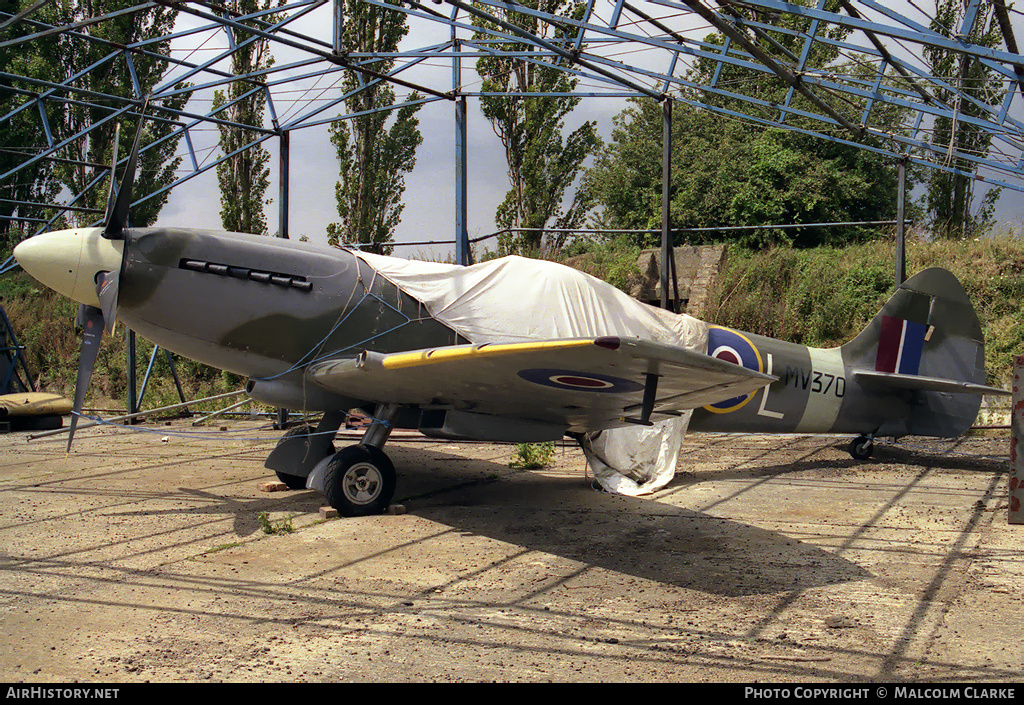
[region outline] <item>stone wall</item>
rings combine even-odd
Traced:
[[[713,245],[711,246],[690,246],[676,247],[673,251],[677,274],[679,300],[676,310],[698,317],[703,314],[712,290],[716,276],[725,259],[725,245]],[[660,305],[661,295],[660,279],[661,253],[660,248],[642,251],[637,263],[643,279],[631,292],[636,298],[653,305]],[[674,292],[670,282],[669,289],[670,302]]]

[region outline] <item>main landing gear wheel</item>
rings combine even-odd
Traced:
[[[289,429],[278,443],[280,445],[286,442],[297,442],[290,439],[300,438],[306,441],[306,448],[308,453],[309,443],[308,438],[310,434],[315,433],[315,428],[309,425],[305,425]],[[307,477],[287,473],[280,470],[275,470],[275,473],[279,480],[292,490],[300,490],[306,488]],[[335,449],[332,443],[329,448],[329,454],[335,454]]]
[[[873,450],[873,440],[870,436],[861,435],[851,441],[847,449],[853,458],[857,460],[866,460],[871,457]]]
[[[350,517],[379,514],[386,510],[393,496],[396,485],[396,475],[393,464],[384,452],[372,446],[364,445],[354,445],[346,448],[334,455],[328,463],[324,475],[324,493],[329,504],[343,516]]]

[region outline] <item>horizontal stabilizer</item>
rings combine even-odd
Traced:
[[[856,371],[854,375],[855,379],[861,382],[871,382],[885,386],[912,390],[983,395],[989,394],[996,395],[1011,395],[1010,391],[999,388],[972,383],[924,376],[868,371]]]

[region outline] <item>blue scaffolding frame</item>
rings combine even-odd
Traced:
[[[138,196],[138,203],[162,195],[242,151],[277,138],[285,169],[290,132],[356,117],[344,111],[347,95],[338,90],[326,100],[291,106],[287,119],[279,111],[287,91],[356,70],[365,77],[360,91],[381,80],[422,95],[422,102],[449,101],[453,104],[456,232],[460,261],[468,255],[466,212],[466,100],[484,95],[467,73],[480,56],[502,56],[557,67],[579,80],[572,93],[532,94],[528,96],[642,97],[699,107],[758,124],[801,131],[828,140],[868,149],[908,163],[962,174],[1008,189],[1024,191],[1024,129],[1017,92],[1024,94],[1024,56],[1018,53],[1013,26],[1018,14],[1001,0],[967,0],[959,26],[937,31],[931,18],[910,16],[873,0],[817,0],[809,6],[774,0],[586,0],[583,13],[558,15],[504,0],[403,0],[398,4],[360,0],[403,12],[418,36],[435,36],[439,41],[379,55],[350,52],[342,44],[343,3],[339,0],[298,0],[247,15],[232,15],[213,2],[161,2],[141,3],[59,28],[34,19],[39,2],[16,14],[0,15],[0,53],[54,32],[104,49],[104,57],[58,82],[0,71],[0,85],[24,99],[0,119],[0,125],[30,110],[48,144],[0,176],[0,187],[39,160],[59,158],[103,124],[139,114],[144,100],[150,101],[147,117],[174,125],[166,139],[180,139],[190,168],[161,190]],[[271,124],[260,126],[233,124],[222,107],[168,109],[162,102],[185,93],[198,95],[239,81],[266,96]],[[981,101],[944,77],[932,75],[922,53],[933,46],[978,63],[1003,81],[1001,101]],[[166,35],[122,47],[87,32],[97,24],[160,7],[171,7],[189,21]],[[213,160],[202,160],[193,148],[192,131],[217,124],[243,128],[255,137],[236,151]],[[719,85],[719,75],[729,65],[753,70],[787,83],[788,95],[782,104],[769,103],[738,86]],[[932,142],[928,126],[943,117],[991,134],[992,148],[982,154]],[[239,76],[223,69],[232,54],[259,39],[266,39],[277,60],[268,68]],[[76,134],[56,134],[46,108],[67,103],[87,106],[103,116]],[[220,38],[216,50],[201,62],[155,51],[157,46],[192,35]],[[80,217],[84,192],[106,188],[109,169],[100,169],[82,193],[64,195],[37,227],[42,231],[68,212]],[[840,75],[841,66],[813,66],[811,49],[816,43],[830,46],[844,58],[875,66],[872,75]],[[129,97],[95,93],[78,83],[85,74],[99,69],[123,72]],[[134,68],[134,56],[158,57],[167,62],[167,76],[143,97]],[[972,30],[982,22],[1000,27],[1005,46],[991,47],[971,43]],[[885,105],[904,109],[908,119],[896,126],[873,121]],[[713,79],[696,84],[687,71],[698,59],[716,66]],[[784,34],[803,40],[800,54],[787,51],[774,37]],[[450,63],[451,69],[407,77],[423,63]],[[283,173],[280,222],[287,233],[287,175]],[[373,67],[382,59],[395,60],[392,69],[379,73]],[[802,18],[805,28],[797,30],[785,19]],[[839,39],[824,28],[841,28],[847,33]],[[321,36],[299,27],[318,26]]]
[[[102,58],[57,81],[0,71],[0,88],[19,98],[0,120],[0,135],[10,120],[32,116],[46,144],[0,175],[0,200],[15,207],[40,205],[7,198],[4,188],[41,160],[75,160],[70,154],[104,124],[142,115],[173,127],[165,138],[183,146],[187,168],[171,183],[151,193],[138,193],[136,204],[163,195],[243,151],[275,139],[279,146],[278,233],[288,237],[290,146],[291,133],[358,116],[345,110],[349,94],[335,88],[325,100],[293,101],[292,91],[315,85],[329,86],[349,71],[361,74],[360,92],[384,80],[395,86],[398,104],[414,90],[423,102],[452,103],[456,259],[465,265],[470,257],[467,216],[467,101],[487,95],[532,98],[551,96],[643,98],[662,102],[667,127],[674,102],[760,125],[795,131],[891,157],[904,175],[908,166],[926,167],[969,177],[997,187],[1024,192],[1024,62],[1016,44],[1015,27],[1020,15],[1002,0],[963,0],[956,27],[941,27],[913,2],[894,9],[874,0],[812,0],[805,5],[777,0],[580,0],[571,12],[551,12],[511,0],[356,0],[403,13],[419,46],[408,41],[395,53],[366,54],[343,47],[344,0],[297,0],[249,14],[231,13],[216,2],[160,0],[138,4],[63,26],[48,25],[37,17],[41,2],[0,16],[0,52],[16,51],[21,44],[54,34],[101,49]],[[569,93],[483,93],[472,67],[478,58],[496,56],[558,68],[577,80]],[[102,23],[159,8],[175,8],[181,21],[166,35],[119,46],[88,30]],[[226,107],[171,107],[168,101],[220,91],[240,81],[245,95],[264,93],[270,124],[256,126],[232,122]],[[980,99],[948,77],[934,75],[924,54],[937,49],[976,63],[997,80],[996,99]],[[43,231],[67,214],[80,220],[96,215],[83,204],[88,193],[109,188],[110,167],[95,166],[96,176],[78,193],[61,193],[44,219],[16,218]],[[247,144],[216,159],[202,159],[193,145],[192,132],[220,125],[243,129],[252,136]],[[787,97],[780,103],[766,101],[748,86],[724,84],[720,78],[730,66],[757,72],[787,85]],[[938,119],[964,125],[991,136],[991,147],[982,152],[935,140],[933,128]],[[276,59],[270,67],[241,75],[225,69],[234,53],[264,39]],[[97,118],[74,134],[60,134],[47,116],[67,105],[88,107]],[[104,94],[82,86],[82,77],[97,70],[121,72],[128,96]],[[135,69],[135,57],[160,58],[168,66],[162,79],[144,96]],[[161,46],[193,36],[206,36],[211,53],[201,60],[159,51]],[[1003,44],[987,47],[973,39],[982,27],[998,27]],[[817,44],[843,60],[817,66],[812,59]],[[697,82],[691,70],[698,60],[714,67],[710,81]],[[907,117],[897,125],[883,120],[887,108],[899,108]],[[663,172],[666,185],[671,166],[665,129]],[[778,40],[782,35],[796,40],[797,53]]]

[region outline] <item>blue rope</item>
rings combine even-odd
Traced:
[[[279,373],[264,377],[253,377],[252,379],[258,381],[270,381],[288,374],[308,365],[325,360],[331,359],[353,349],[360,349],[370,342],[380,337],[394,332],[411,323],[426,319],[420,318],[414,319],[367,289],[360,301],[347,312],[342,318],[338,320],[324,338],[316,344],[295,363],[285,370]],[[340,349],[317,355],[317,352],[338,329],[363,303],[368,298],[373,298],[405,319],[403,322],[389,329],[363,340]]]
[[[145,433],[164,436],[170,436],[203,440],[223,440],[225,436],[231,436],[235,434],[250,433],[254,430],[275,430],[273,424],[264,425],[251,429],[228,430],[215,432],[193,431],[169,431],[165,429],[149,428],[105,420],[101,417],[72,412],[81,418],[95,422],[99,425],[109,426],[139,433]],[[280,440],[280,436],[265,437],[261,436],[243,436],[234,438],[230,440],[268,442],[276,442]],[[318,436],[337,435],[337,430],[318,432],[314,430],[305,435],[309,437]],[[390,422],[372,417],[368,417],[372,422],[381,424],[386,427],[391,427]]]

